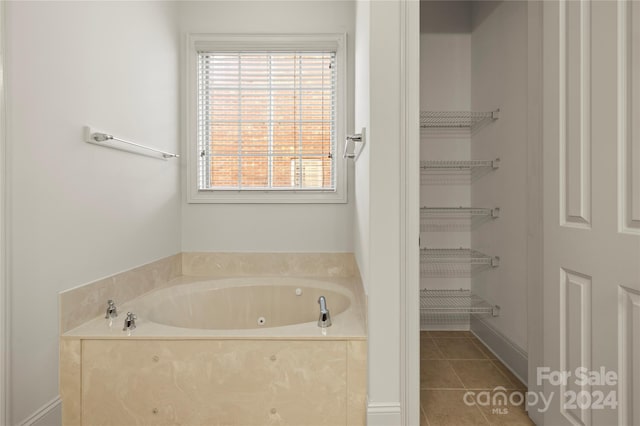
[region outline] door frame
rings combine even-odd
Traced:
[[[0,379],[0,425],[10,425],[10,400],[9,395],[10,373],[10,357],[9,353],[10,347],[10,303],[7,267],[7,235],[6,212],[7,208],[6,195],[7,178],[6,115],[6,77],[5,60],[6,50],[5,46],[6,38],[6,21],[5,2],[0,2],[0,375],[3,379]]]
[[[528,391],[539,394],[545,390],[536,382],[537,368],[544,364],[544,330],[543,323],[544,313],[543,278],[544,274],[543,253],[543,113],[543,81],[542,77],[543,65],[543,1],[528,0],[528,30],[527,123],[527,162],[526,166],[527,178],[527,216],[526,220],[527,232],[527,259],[526,270],[527,292],[527,325]],[[544,424],[544,413],[538,412],[537,406],[527,405],[528,414],[536,424]]]
[[[420,136],[419,129],[420,22],[419,0],[401,0],[401,109],[400,113],[401,125],[400,147],[401,151],[401,184],[400,247],[401,255],[400,306],[401,347],[400,360],[401,385],[400,400],[403,426],[419,424],[420,417],[420,398],[419,379],[420,375],[419,354],[420,311],[419,306],[419,259],[418,240],[420,196],[419,189],[419,161]],[[542,59],[542,1],[528,0],[528,57],[529,67],[527,95],[528,122],[527,127],[527,217],[524,224],[527,228],[527,320],[528,384],[531,391],[539,391],[535,381],[537,367],[543,366],[543,309],[542,214],[543,210],[542,163]],[[531,418],[538,424],[543,424],[543,413],[539,413],[534,407],[528,407]]]
[[[402,425],[420,425],[420,321],[419,300],[416,296],[419,292],[419,272],[420,268],[419,249],[419,232],[420,182],[419,176],[420,170],[420,134],[419,127],[420,105],[420,2],[416,0],[401,0],[400,49],[400,185],[400,293],[400,333],[400,402]]]

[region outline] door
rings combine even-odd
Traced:
[[[544,3],[543,40],[544,196],[544,364],[530,381],[543,382],[545,398],[551,401],[543,417],[546,425],[640,425],[640,3],[616,1],[555,1]]]

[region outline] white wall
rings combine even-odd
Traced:
[[[178,45],[174,4],[165,2],[10,2],[6,4],[8,132],[10,257],[9,261],[12,316],[11,339],[11,401],[12,423],[17,424],[58,395],[58,327],[57,292],[176,253],[180,251],[180,225],[179,166],[176,161],[163,161],[83,143],[82,126],[88,123],[117,135],[171,151],[178,150]]]
[[[461,0],[455,1],[446,0],[442,1],[430,0],[422,0],[420,4],[420,32],[432,34],[469,34],[471,27],[471,5],[472,1],[465,1]]]
[[[182,247],[184,251],[256,251],[279,252],[353,252],[353,165],[349,163],[349,202],[345,204],[187,204],[185,196],[182,211]],[[217,1],[213,2],[180,2],[179,29],[181,35],[192,32],[213,33],[347,33],[348,49],[348,69],[347,132],[353,132],[353,114],[355,3],[350,1]]]
[[[467,2],[422,1],[421,6],[420,70],[420,108],[424,111],[469,111],[471,106],[471,5]],[[420,160],[470,160],[471,144],[470,136],[460,132],[440,131],[433,132],[428,129],[421,131]],[[471,187],[469,182],[453,179],[441,179],[421,178],[421,207],[471,207]],[[429,231],[421,233],[421,247],[426,248],[452,248],[469,247],[471,236],[469,230],[462,226],[441,226],[446,231]],[[421,288],[436,289],[470,289],[471,279],[464,277],[434,277],[422,276],[421,281]],[[434,326],[447,328],[438,320],[436,324],[422,323],[430,328]],[[469,324],[462,323],[450,324],[451,328],[463,328]]]
[[[357,66],[356,75],[365,79],[358,83],[357,109],[359,126],[367,125],[367,146],[357,162],[356,201],[356,253],[360,268],[364,270],[368,299],[369,351],[368,355],[369,387],[368,397],[369,405],[368,421],[370,425],[385,424],[400,424],[400,304],[400,143],[400,52],[400,2],[377,1],[357,4]],[[368,76],[365,70],[369,63]]]
[[[485,320],[493,327],[526,352],[527,346],[527,289],[526,284],[527,262],[527,183],[526,179],[527,151],[527,2],[475,2],[473,8],[472,27],[472,110],[484,111],[501,108],[500,119],[476,133],[473,138],[472,156],[477,159],[501,157],[500,168],[478,180],[474,185],[471,197],[475,206],[501,207],[501,217],[478,228],[472,235],[472,245],[478,250],[501,257],[500,267],[489,273],[477,274],[472,284],[475,292],[493,303],[501,306],[500,317]]]
[[[369,55],[370,41],[370,2],[366,0],[360,0],[356,2],[355,57],[355,128],[359,131],[363,128],[370,131],[370,87],[369,72],[370,59]],[[367,142],[355,164],[354,195],[354,251],[366,292],[369,278],[369,237],[370,227],[369,208],[370,196],[369,175],[370,171],[369,166],[370,161],[369,144]]]

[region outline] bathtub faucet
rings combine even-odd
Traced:
[[[114,318],[118,316],[117,311],[117,309],[113,300],[108,300],[108,305],[106,311],[105,319],[110,319]]]
[[[319,296],[318,302],[320,305],[320,313],[318,321],[318,326],[323,328],[326,327],[330,327],[332,324],[331,320],[330,313],[326,306],[326,298],[323,296]]]
[[[135,314],[131,312],[128,312],[125,320],[124,323],[123,331],[131,331],[135,329],[136,327],[136,320],[137,318]]]

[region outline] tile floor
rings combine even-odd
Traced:
[[[477,338],[467,331],[421,331],[421,425],[436,426],[491,425],[534,425],[524,410],[524,404],[515,405],[511,404],[502,405],[496,397],[497,405],[483,404],[468,405],[464,402],[465,394],[470,391],[483,393],[477,396],[479,402],[495,392],[488,392],[499,386],[505,389],[502,394],[509,395],[520,392],[509,399],[517,404],[526,390],[526,386],[515,377]]]

